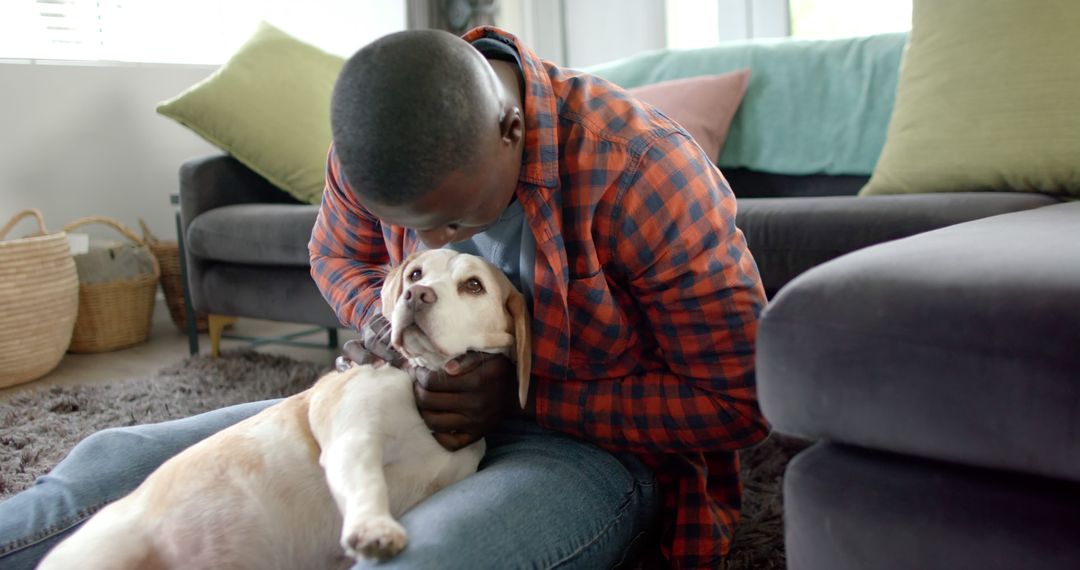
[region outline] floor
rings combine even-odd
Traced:
[[[0,400],[21,392],[50,386],[101,383],[148,376],[165,366],[189,357],[188,337],[172,323],[164,303],[159,300],[155,310],[151,331],[147,342],[130,348],[99,354],[66,354],[58,366],[44,377],[22,385],[0,389]],[[310,328],[310,326],[251,319],[241,319],[225,333],[254,337],[283,335]],[[340,353],[337,349],[299,347],[279,345],[263,345],[254,348],[258,351],[288,356],[296,359],[330,364]],[[223,339],[221,349],[225,350],[246,346],[244,341]],[[210,344],[207,334],[201,333],[199,343],[200,354],[209,354]],[[313,343],[326,343],[326,333],[319,333],[301,339]],[[358,336],[351,331],[343,329],[339,331],[339,344]]]

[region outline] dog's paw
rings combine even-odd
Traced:
[[[355,559],[364,558],[378,560],[384,560],[394,556],[404,549],[407,543],[407,537],[405,529],[390,516],[379,516],[359,521],[343,529],[341,543],[347,554]]]

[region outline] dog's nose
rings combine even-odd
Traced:
[[[438,297],[435,291],[428,286],[420,285],[415,285],[406,290],[404,296],[406,301],[411,309],[415,311],[422,310],[433,304],[437,301]]]

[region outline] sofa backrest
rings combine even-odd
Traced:
[[[907,39],[906,32],[844,39],[824,40],[771,39],[724,43],[714,47],[686,50],[660,50],[585,69],[626,88],[681,78],[722,73],[750,67],[751,74],[746,94],[732,123],[718,163],[723,170],[738,168],[783,175],[805,175],[812,174],[869,176],[882,149],[894,101],[900,61]]]
[[[739,168],[724,168],[722,172],[738,199],[751,198],[787,198],[796,197],[803,198],[827,196],[855,196],[869,180],[869,176],[859,175],[831,175],[827,174],[789,175],[763,172]]]

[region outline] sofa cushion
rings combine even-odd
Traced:
[[[1080,566],[1080,542],[1075,539],[1080,523],[1080,490],[1077,485],[1043,478],[960,466],[883,453],[877,453],[821,442],[793,458],[785,472],[783,493],[786,554],[790,570],[997,570],[1031,568],[1042,570],[1070,570]]]
[[[198,281],[193,285],[193,294],[197,309],[213,313],[297,323],[308,323],[325,327],[340,327],[341,323],[322,295],[312,278],[307,267],[274,267],[220,263],[208,264],[197,276]]]
[[[329,114],[331,90],[344,60],[304,43],[263,22],[249,40],[223,65],[209,77],[157,107],[157,112],[178,121],[211,143],[233,155],[237,160],[301,202],[318,203],[324,184],[326,155],[331,141]]]
[[[748,68],[730,73],[674,80],[633,88],[628,91],[639,99],[653,105],[684,128],[714,162],[720,154],[732,120],[742,100],[750,74]]]
[[[999,468],[1080,481],[1080,302],[1080,201],[987,218],[868,248],[829,262],[798,277],[776,296],[762,317],[758,339],[757,367],[760,399],[764,413],[778,430],[862,446],[983,467]]]
[[[190,224],[187,231],[187,246],[194,257],[244,264],[310,266],[307,246],[318,212],[318,206],[310,205],[266,204],[248,204],[227,206],[214,209],[197,216]]]
[[[769,297],[802,272],[829,260],[864,247],[975,219],[1057,203],[1057,199],[1045,195],[1012,193],[965,193],[867,197],[847,196],[804,198],[755,198],[738,200],[737,225],[744,233],[762,276],[766,291]]]
[[[1034,5],[1029,0],[917,0],[914,4],[910,41],[900,72],[895,105],[881,157],[864,193],[945,192],[985,189],[1069,194],[1080,197],[1080,56],[1080,3],[1075,0],[1045,0]]]

